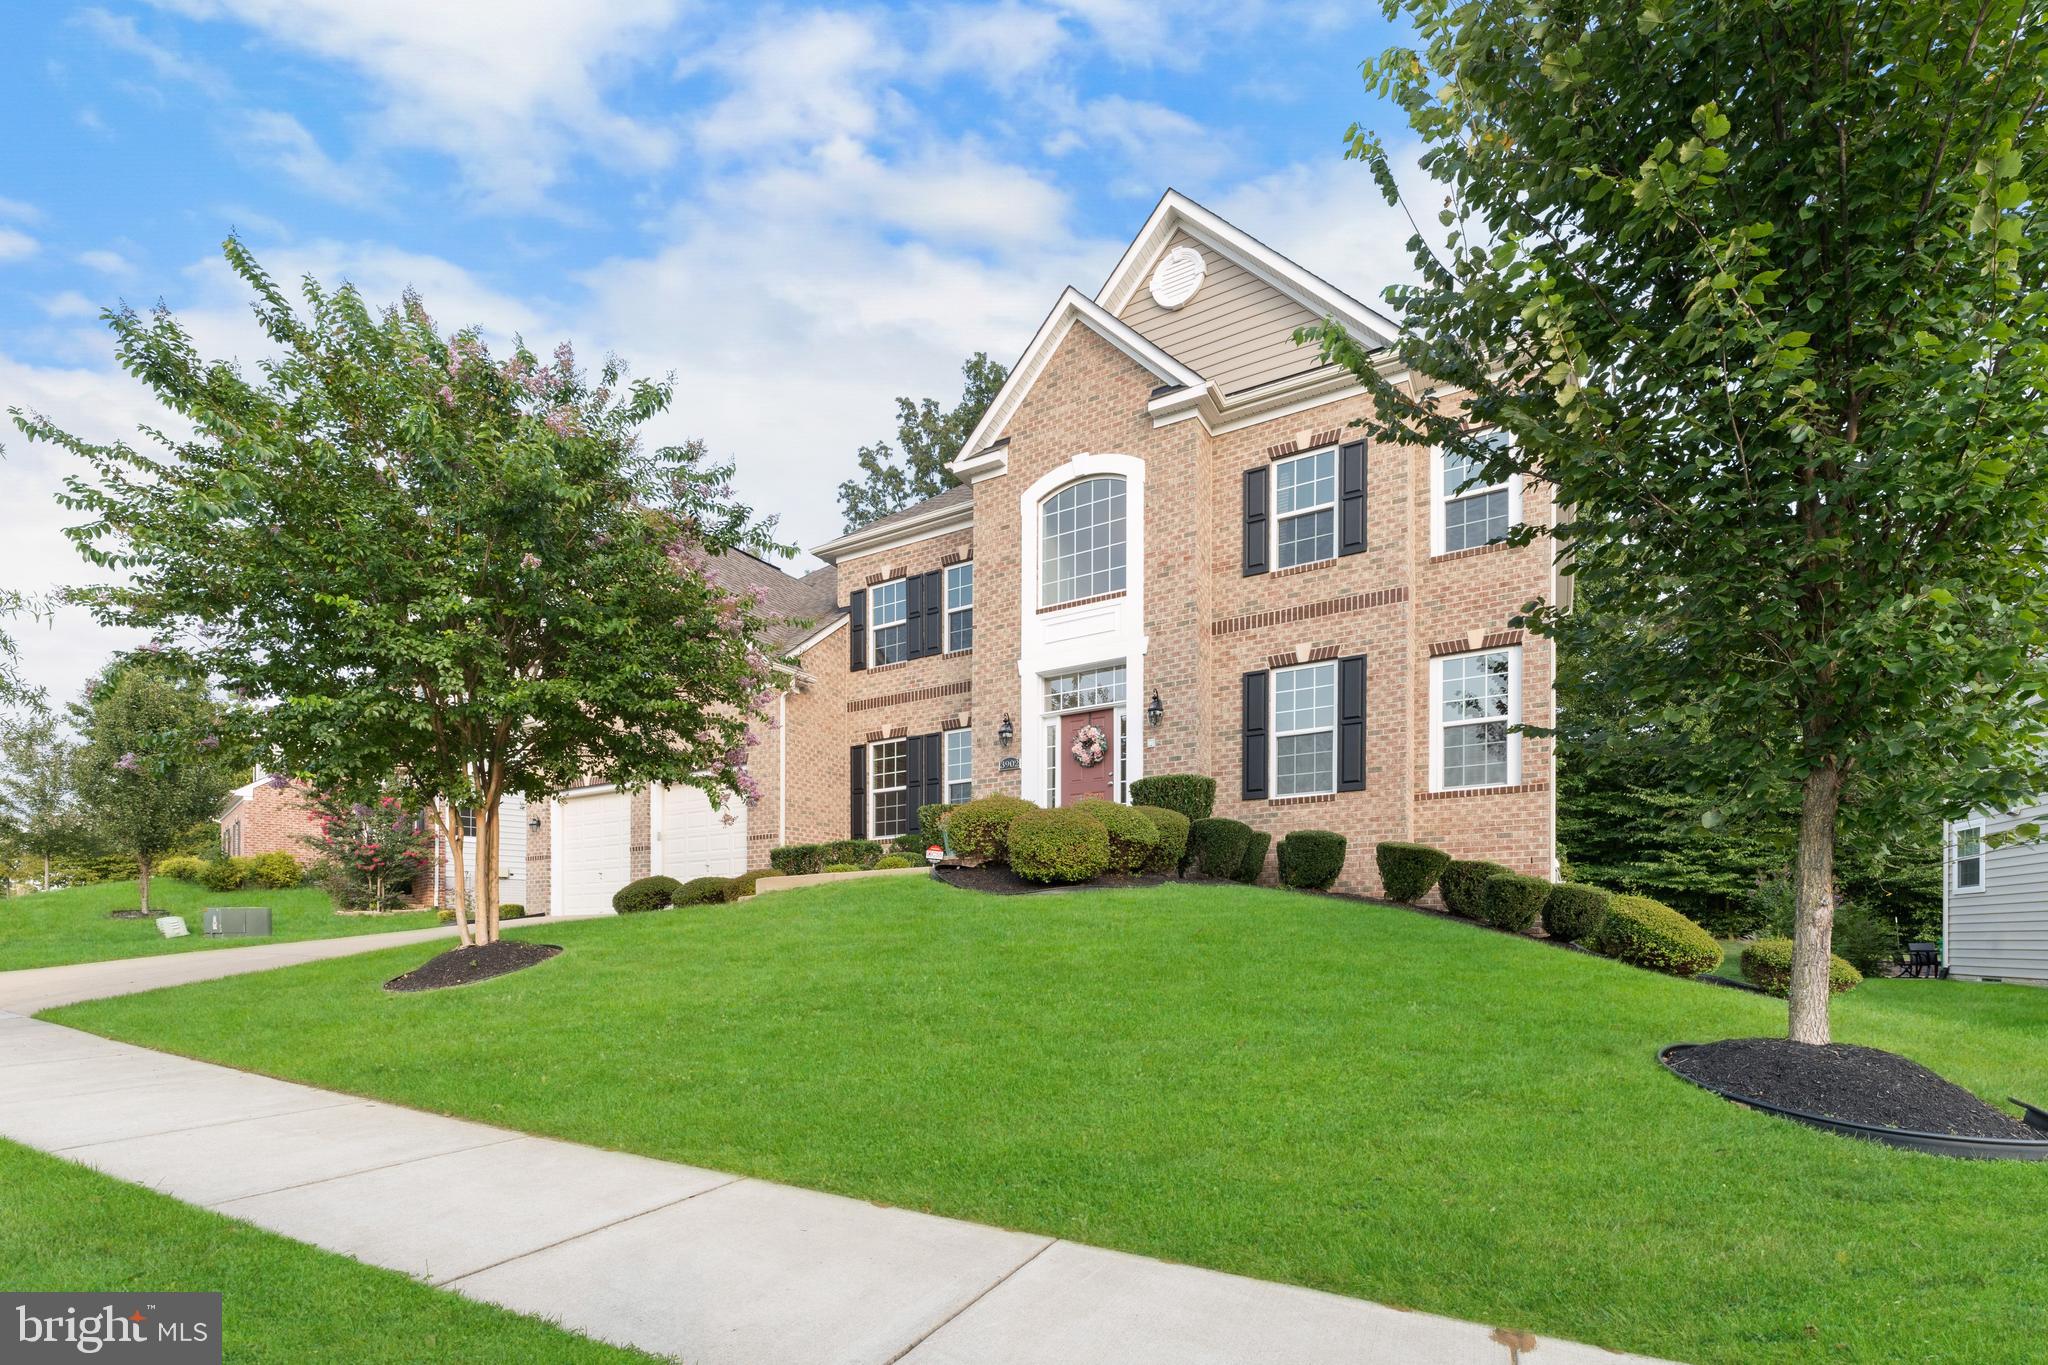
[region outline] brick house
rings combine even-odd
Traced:
[[[1391,342],[1390,321],[1179,194],[1168,192],[1093,298],[1070,288],[1058,299],[952,468],[962,485],[814,548],[827,567],[778,590],[816,623],[786,642],[789,684],[752,769],[764,795],[747,816],[744,865],[762,867],[773,844],[910,831],[919,804],[1004,792],[1049,805],[1098,794],[1126,800],[1130,781],[1149,773],[1198,772],[1218,778],[1217,812],[1279,835],[1298,828],[1332,828],[1352,840],[1342,888],[1377,891],[1372,844],[1408,838],[1548,877],[1555,869],[1552,741],[1509,728],[1552,723],[1552,647],[1509,624],[1526,601],[1569,593],[1547,541],[1516,548],[1501,540],[1512,524],[1551,522],[1548,490],[1519,480],[1480,489],[1435,451],[1368,443],[1353,424],[1371,404],[1354,376],[1293,342],[1295,328],[1332,316],[1362,340]],[[601,881],[651,866],[649,796],[606,792],[616,803]],[[530,843],[529,879],[537,889],[583,838]],[[1458,401],[1387,357],[1386,377],[1445,403]],[[1071,752],[1083,734],[1103,736],[1103,761],[1083,766]]]

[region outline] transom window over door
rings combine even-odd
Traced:
[[[910,639],[907,608],[908,598],[908,580],[900,579],[874,587],[870,594],[870,618],[874,664],[878,666],[908,660]]]
[[[1278,797],[1331,794],[1336,790],[1335,766],[1337,709],[1337,665],[1335,660],[1273,671],[1274,781],[1273,794]]]
[[[1119,664],[1046,677],[1047,711],[1054,712],[1086,710],[1123,704],[1126,691],[1126,666]]]
[[[908,741],[904,739],[876,742],[870,746],[870,816],[868,824],[868,837],[877,840],[892,838],[905,832],[909,825],[910,795],[908,789]]]
[[[1444,658],[1437,661],[1440,788],[1449,789],[1507,785],[1515,781],[1515,738],[1509,728],[1519,721],[1515,650],[1499,650]]]
[[[1060,490],[1041,504],[1040,607],[1051,607],[1126,589],[1126,510],[1125,481],[1120,477],[1104,476],[1086,479]]]
[[[1336,450],[1332,448],[1296,456],[1277,462],[1274,467],[1277,567],[1285,568],[1332,558],[1336,555]]]
[[[1441,454],[1443,553],[1488,545],[1506,537],[1512,524],[1511,489],[1508,482],[1487,483],[1483,464],[1448,451]],[[1508,441],[1505,433],[1495,433],[1484,438],[1489,445],[1502,446]]]

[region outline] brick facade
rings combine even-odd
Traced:
[[[315,852],[302,841],[313,832],[314,816],[305,803],[299,786],[274,787],[266,781],[258,781],[238,791],[220,817],[221,849],[225,855],[251,857],[274,852],[287,852],[303,866],[316,861]]]

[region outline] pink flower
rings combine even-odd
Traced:
[[[520,565],[523,569],[531,570],[540,567],[541,562],[538,556],[529,552],[521,556]]]
[[[445,384],[439,388],[437,395],[446,406],[452,407],[456,401],[456,395],[451,387]]]
[[[115,765],[120,770],[132,772],[139,770],[139,760],[137,755],[131,751],[121,755]]]
[[[219,735],[208,735],[197,741],[197,747],[203,750],[210,750],[217,749],[221,742]]]

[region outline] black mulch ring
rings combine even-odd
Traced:
[[[945,866],[934,869],[936,880],[957,888],[999,895],[1012,895],[1151,887],[1183,880],[1163,875],[1105,875],[1084,883],[1065,885],[1051,885],[1029,881],[1019,876],[1007,866],[985,865],[979,867]],[[1188,881],[1201,881],[1206,879],[1189,877]]]
[[[118,920],[130,920],[157,919],[164,912],[133,909],[131,910],[119,910],[108,912],[108,918]]]
[[[397,992],[417,992],[469,984],[509,974],[549,959],[563,951],[560,946],[502,939],[488,945],[459,947],[440,954],[417,968],[384,983],[384,990]]]
[[[1739,1096],[1840,1120],[1907,1131],[1973,1137],[2039,1139],[2042,1134],[1908,1058],[1882,1050],[1846,1044],[1811,1045],[1778,1038],[1747,1038],[1708,1043],[1673,1053],[1667,1064],[1681,1075]]]

